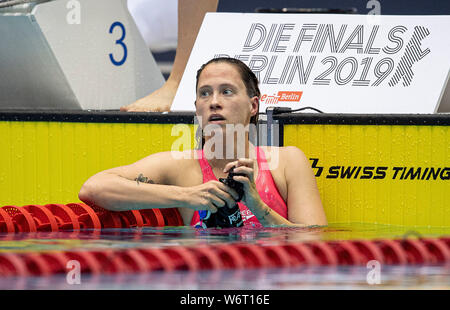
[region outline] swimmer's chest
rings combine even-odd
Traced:
[[[185,161],[181,166],[176,167],[177,173],[172,174],[172,185],[184,187],[190,187],[197,186],[203,184],[203,176],[198,160],[193,160],[191,161]],[[283,167],[280,166],[275,169],[271,171],[272,176],[280,194],[286,202],[287,196],[287,186],[286,181],[284,177]],[[190,225],[191,220],[195,210],[184,208],[179,208],[180,213],[184,221],[184,225]],[[213,169],[213,171],[216,177],[226,177],[225,175],[221,175],[222,173]],[[257,178],[257,174],[260,173],[258,170],[255,177]],[[185,171],[185,173],[181,173],[181,171]]]

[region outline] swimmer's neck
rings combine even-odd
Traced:
[[[228,163],[236,161],[240,158],[247,158],[256,159],[256,150],[254,145],[247,139],[245,141],[245,148],[243,143],[224,143],[222,150],[215,145],[211,143],[208,143],[208,138],[205,142],[203,149],[204,155],[210,164],[212,168],[224,169]]]

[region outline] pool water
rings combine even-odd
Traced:
[[[155,272],[136,274],[97,275],[81,274],[81,284],[69,284],[65,274],[42,277],[10,277],[0,278],[0,289],[165,289],[169,290],[186,289],[210,290],[215,289],[255,289],[259,290],[274,289],[394,289],[399,288],[450,289],[450,265],[401,266],[385,265],[380,268],[380,280],[378,284],[371,284],[367,274],[372,270],[364,266],[326,266],[229,270]],[[147,227],[131,229],[115,229],[28,233],[8,234],[0,234],[0,252],[16,253],[61,250],[96,249],[110,249],[144,247],[196,246],[217,243],[230,243],[241,242],[263,244],[275,244],[294,242],[368,239],[399,239],[409,237],[438,237],[450,234],[450,228],[437,228],[419,227],[414,229],[396,226],[354,223],[342,225],[333,224],[323,228],[278,228],[196,229],[189,227]]]
[[[199,271],[195,272],[187,271],[163,272],[158,271],[150,273],[138,274],[95,275],[81,275],[80,284],[69,284],[65,275],[61,274],[47,277],[26,277],[0,278],[0,290],[42,290],[132,290],[284,290],[325,289],[352,290],[379,289],[450,289],[450,266],[386,266],[381,269],[380,284],[369,284],[367,280],[368,269],[363,266],[345,266],[337,267],[321,266],[315,267],[281,268],[223,271]]]

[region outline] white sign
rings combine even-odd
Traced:
[[[215,57],[226,56],[240,59],[250,67],[259,79],[261,92],[260,111],[272,106],[299,108],[310,106],[329,113],[435,113],[447,81],[450,65],[450,46],[448,38],[450,27],[450,16],[397,16],[306,14],[260,14],[208,13],[203,22],[172,106],[172,110],[194,110],[196,73],[202,64]]]

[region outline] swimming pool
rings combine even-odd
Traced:
[[[283,289],[334,288],[355,289],[398,288],[450,288],[448,266],[444,264],[410,264],[416,258],[413,252],[403,251],[403,264],[393,264],[395,245],[387,241],[396,239],[397,251],[403,239],[437,238],[450,235],[447,175],[431,178],[416,175],[416,171],[448,171],[448,147],[449,119],[447,115],[383,115],[375,117],[368,115],[289,115],[276,116],[281,130],[279,139],[283,145],[297,145],[311,159],[329,224],[328,228],[300,229],[277,228],[226,230],[198,230],[188,227],[172,227],[157,215],[149,213],[147,219],[135,217],[91,216],[86,213],[77,213],[75,218],[59,213],[55,223],[36,211],[35,232],[18,233],[10,221],[9,228],[13,233],[4,233],[0,210],[0,255],[13,254],[20,257],[23,276],[14,275],[0,277],[0,287],[4,289],[92,289]],[[149,154],[169,150],[175,138],[170,134],[173,124],[188,124],[195,133],[192,113],[163,115],[157,114],[80,111],[76,112],[59,111],[45,112],[8,111],[0,114],[0,135],[6,146],[0,156],[5,164],[0,179],[0,206],[79,201],[76,195],[87,177],[99,171],[133,162]],[[112,272],[120,261],[131,259],[129,255],[121,256],[118,262],[95,265],[99,273],[81,273],[81,284],[69,284],[66,278],[71,269],[60,263],[58,273],[53,269],[46,270],[42,259],[57,263],[57,256],[38,259],[42,253],[65,252],[97,252],[94,261],[105,259],[105,250],[123,254],[124,250],[179,248],[187,249],[204,247],[199,261],[189,264],[172,253],[172,270],[167,272],[168,266],[151,265],[154,271]],[[271,266],[255,268],[251,261],[243,260],[247,268],[231,268],[232,261],[223,269],[205,268],[205,264],[218,263],[207,259],[207,254],[214,256],[216,245],[234,247],[240,244],[268,248],[272,246]],[[345,242],[350,240],[385,241],[382,245],[391,262],[380,264],[381,284],[370,285],[367,276],[372,270],[362,263],[350,264],[352,246]],[[274,247],[303,244],[311,246],[313,242],[334,242],[340,246],[330,249],[344,254],[334,256],[315,245],[322,264],[312,265],[299,262],[293,267],[274,254]],[[384,178],[368,179],[362,174],[367,167],[389,167]],[[17,216],[17,226],[29,232],[33,221]],[[330,265],[330,259],[327,255],[340,258],[345,264]],[[122,221],[141,227],[115,228]],[[137,270],[144,265],[126,265],[125,269]],[[56,225],[65,228],[54,232],[45,232]],[[360,175],[343,174],[352,171]],[[83,257],[72,255],[72,259]]]

